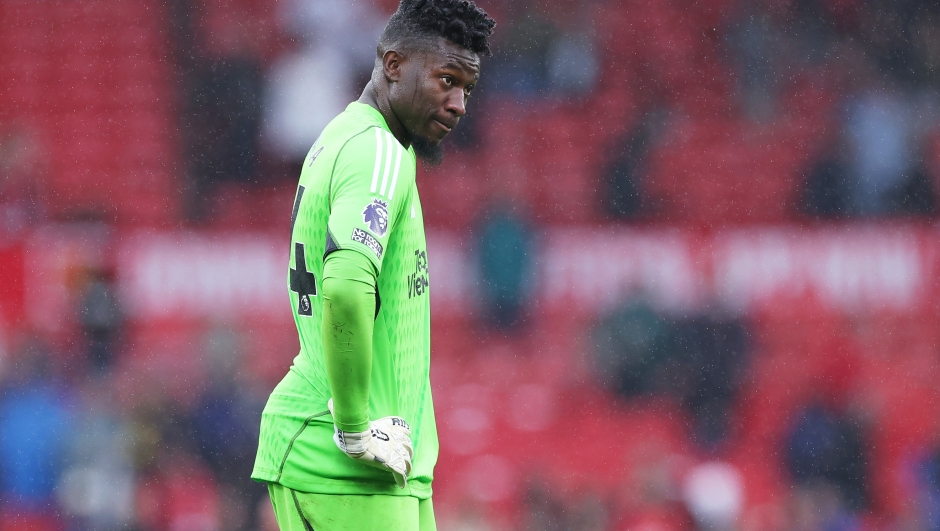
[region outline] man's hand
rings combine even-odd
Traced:
[[[377,468],[390,471],[399,487],[404,488],[407,482],[407,477],[412,468],[413,446],[410,437],[410,427],[401,417],[389,416],[370,422],[370,429],[362,432],[346,432],[334,427],[334,443],[351,458]],[[333,403],[331,398],[328,403],[329,411],[333,414]]]

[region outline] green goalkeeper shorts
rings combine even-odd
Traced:
[[[276,483],[269,483],[268,488],[278,525],[281,531],[437,531],[431,499],[421,500],[408,496],[364,495],[335,495],[306,493],[295,491]]]

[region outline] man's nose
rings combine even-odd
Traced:
[[[447,111],[452,113],[459,118],[466,114],[465,97],[462,90],[454,90],[451,91],[445,104],[445,108]]]

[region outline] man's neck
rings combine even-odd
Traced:
[[[392,134],[406,149],[410,147],[411,142],[403,126],[393,111],[387,97],[387,92],[380,93],[370,80],[364,89],[360,97],[357,101],[371,106],[378,110],[385,120]]]

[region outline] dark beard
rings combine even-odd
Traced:
[[[444,158],[444,151],[440,144],[433,144],[426,139],[417,136],[413,138],[411,143],[417,157],[424,161],[427,165],[436,166],[441,164]]]

